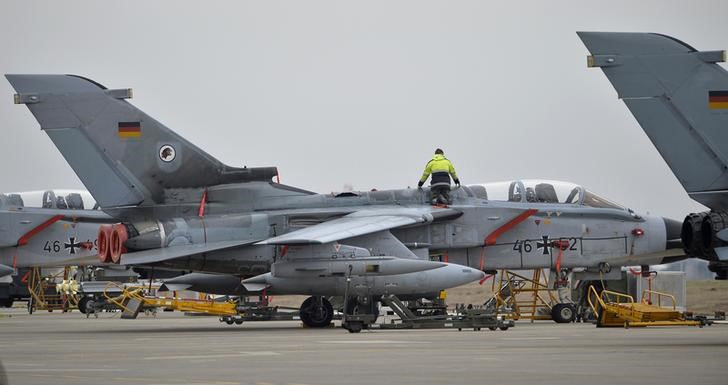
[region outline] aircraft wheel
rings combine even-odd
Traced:
[[[303,302],[300,308],[300,318],[306,327],[317,328],[329,326],[333,317],[333,308],[330,302],[325,298],[318,296],[311,296]]]
[[[244,320],[242,319],[235,319],[234,322],[236,325],[240,325],[243,324]]]
[[[568,323],[572,322],[575,318],[576,314],[574,307],[570,304],[557,304],[552,307],[551,315],[553,320],[557,323]]]
[[[493,327],[488,327],[489,330],[493,331],[497,330],[497,327],[491,326]]]
[[[234,320],[230,319],[227,319],[226,318],[225,323],[229,325],[233,325],[234,324]]]
[[[78,308],[80,312],[84,314],[88,314],[93,312],[90,307],[89,304],[93,305],[92,299],[93,298],[89,297],[83,296],[85,297],[80,298],[78,302]]]

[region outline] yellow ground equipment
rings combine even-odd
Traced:
[[[142,286],[126,286],[111,282],[104,291],[104,295],[109,302],[114,304],[120,308],[123,312],[121,318],[136,318],[139,312],[145,308],[164,308],[187,312],[202,313],[221,316],[230,316],[237,315],[236,303],[232,301],[227,301],[221,302],[212,300],[198,299],[163,298],[148,296],[146,294],[146,288]]]
[[[520,274],[513,271],[501,270],[499,276],[499,288],[496,288],[496,279],[493,280],[493,290],[496,301],[496,309],[507,308],[512,311],[504,316],[516,320],[522,319],[539,320],[551,320],[551,304],[558,302],[553,292],[549,287],[547,280],[547,273],[542,269],[533,269],[530,277],[524,274]]]
[[[644,291],[640,302],[635,302],[633,297],[625,294],[607,290],[599,292],[592,286],[589,290],[588,303],[597,316],[597,327],[626,327],[667,326],[698,326],[702,327],[704,323],[692,320],[686,320],[682,313],[677,310],[675,297],[669,294],[648,290]],[[667,302],[668,298],[672,303],[664,308],[662,302]]]
[[[57,281],[61,279],[63,283],[67,283],[71,275],[71,268],[67,267],[53,275],[48,276],[44,276],[40,267],[33,267],[29,272],[27,276],[27,283],[31,298],[28,304],[28,309],[31,314],[37,310],[46,310],[50,312],[54,310],[60,310],[65,312],[77,307],[78,300],[76,295],[72,294],[61,293],[57,291]]]

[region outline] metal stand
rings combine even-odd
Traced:
[[[61,310],[64,312],[71,310],[77,306],[77,297],[72,294],[60,294],[56,292],[56,279],[60,278],[59,274],[51,276],[43,276],[41,267],[32,267],[28,277],[28,287],[31,297],[28,306],[28,310],[31,315],[33,311],[40,310],[46,310],[50,312],[54,310]],[[70,277],[71,267],[65,267],[62,274],[62,280],[67,281]]]
[[[506,316],[515,320],[523,319],[538,320],[551,320],[551,305],[559,302],[547,282],[547,276],[542,269],[534,269],[530,277],[506,270],[501,270],[499,284],[500,288],[496,290],[495,285],[495,279],[493,282],[493,290],[495,294],[496,304],[496,309],[507,308],[511,310]]]
[[[471,309],[459,308],[455,315],[444,315],[418,316],[407,307],[403,302],[393,295],[389,295],[382,297],[383,304],[390,307],[400,318],[387,324],[375,325],[382,329],[432,329],[451,328],[460,330],[467,329],[472,329],[476,331],[486,328],[490,330],[506,330],[514,325],[513,320],[508,320],[498,317],[493,309],[483,308],[473,308]]]

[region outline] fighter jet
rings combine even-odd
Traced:
[[[99,210],[84,209],[95,205],[88,191],[49,190],[31,192],[0,194],[0,307],[10,307],[16,299],[28,298],[28,292],[19,286],[25,286],[25,274],[30,267],[56,268],[65,266],[92,265],[101,265],[96,256],[96,237],[99,225],[105,223],[112,223],[113,219]]]
[[[109,89],[89,79],[71,75],[5,75],[17,92],[14,102],[26,105],[102,208],[120,223],[99,227],[99,259],[134,266],[155,266],[199,273],[167,282],[205,291],[261,292],[311,295],[301,306],[301,319],[309,326],[329,325],[333,306],[322,296],[339,295],[361,299],[362,306],[385,294],[427,294],[484,278],[484,271],[501,268],[549,267],[557,270],[579,267],[605,271],[609,264],[651,264],[682,255],[682,250],[668,247],[679,237],[680,222],[637,214],[575,184],[530,180],[465,186],[452,190],[450,206],[431,206],[428,188],[318,194],[278,183],[276,167],[236,168],[225,165],[129,103],[131,89]],[[204,273],[222,274],[215,281]]]
[[[54,190],[32,192],[0,194],[0,267],[5,266],[4,271],[10,273],[19,267],[57,267],[77,265],[98,265],[96,246],[96,238],[100,224],[113,223],[114,219],[99,210],[86,209],[84,201],[94,206],[91,196],[86,191]]]
[[[716,273],[716,279],[728,279],[728,168],[728,72],[717,63],[726,62],[726,51],[700,51],[674,37],[651,33],[577,32],[591,54],[588,58],[588,66],[601,68],[622,99],[692,199],[708,207],[712,211],[688,214],[682,225],[681,238],[687,254],[709,261],[709,269]]]

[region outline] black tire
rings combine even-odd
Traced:
[[[306,299],[302,304],[300,308],[300,317],[302,321],[307,327],[316,328],[326,327],[330,325],[333,318],[333,308],[330,302],[326,298],[313,296]]]
[[[234,320],[230,319],[226,319],[228,320],[225,320],[225,323],[228,325],[232,325],[234,324]]]
[[[13,304],[13,299],[11,298],[2,298],[4,299],[0,299],[0,307],[10,308]]]
[[[575,318],[576,314],[575,308],[570,304],[556,304],[552,309],[551,315],[553,320],[557,323],[568,323],[572,322]]]
[[[91,299],[92,298],[88,297],[84,296],[79,299],[78,304],[78,310],[83,314],[87,314],[88,310],[89,310],[88,305],[88,304]]]
[[[237,325],[242,325],[244,321],[243,319],[235,319],[234,322]]]

